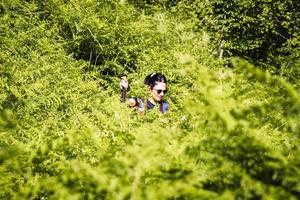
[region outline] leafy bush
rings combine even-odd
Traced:
[[[214,1],[200,1],[181,0],[169,10],[176,13],[184,18],[192,19],[195,24],[195,31],[201,31],[205,29],[211,34],[211,38],[214,44],[214,50],[222,55],[225,50],[225,56],[228,57],[233,55],[243,57],[248,59],[255,63],[259,63],[270,70],[276,70],[281,71],[286,68],[290,69],[294,68],[295,61],[299,60],[299,3],[292,0],[283,2],[278,0],[268,1],[222,1],[218,0]]]
[[[182,21],[168,12],[154,9],[151,15],[141,13],[131,5],[123,1],[14,1],[0,2],[0,88],[0,145],[1,199],[268,199],[297,199],[300,192],[299,107],[299,82],[295,76],[286,77],[260,70],[244,60],[231,59],[232,68],[225,68],[222,60],[215,59],[210,50],[212,45],[207,31],[195,32],[191,21]],[[147,93],[143,86],[143,77],[154,71],[162,71],[169,79],[169,92],[166,98],[171,107],[170,112],[163,116],[154,110],[149,112],[142,119],[137,113],[119,102],[118,74],[127,72],[132,88],[129,95],[146,97]]]

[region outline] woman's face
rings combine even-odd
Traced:
[[[166,83],[162,82],[156,82],[155,86],[151,89],[150,87],[150,92],[152,97],[156,102],[160,102],[163,98],[163,97],[166,93],[167,91],[167,87]]]

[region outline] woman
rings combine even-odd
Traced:
[[[126,103],[131,107],[135,107],[142,113],[143,113],[148,110],[154,109],[155,107],[159,106],[159,111],[162,113],[166,113],[169,109],[169,104],[165,101],[163,99],[164,96],[167,92],[167,80],[165,76],[163,74],[159,73],[152,73],[145,78],[144,83],[148,86],[149,92],[149,96],[147,99],[135,97],[136,98],[130,98],[126,99]],[[123,76],[122,75],[120,85],[124,92],[125,91],[129,88],[129,85],[126,76]],[[126,97],[122,93],[123,98]]]

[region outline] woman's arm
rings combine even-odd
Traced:
[[[136,100],[133,98],[127,98],[127,91],[129,87],[129,83],[127,79],[127,77],[128,76],[125,75],[121,76],[120,84],[121,92],[121,102],[125,102],[128,106],[133,107],[136,105]]]
[[[127,96],[127,92],[129,85],[126,75],[122,75],[120,78],[120,82],[121,94],[121,99],[120,97],[121,102],[126,102]]]
[[[136,102],[134,98],[127,98],[125,102],[129,107],[133,107],[136,106]]]

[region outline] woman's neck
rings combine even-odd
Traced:
[[[154,105],[156,105],[158,102],[154,99],[152,98],[154,97],[149,97],[148,100],[149,101]]]

